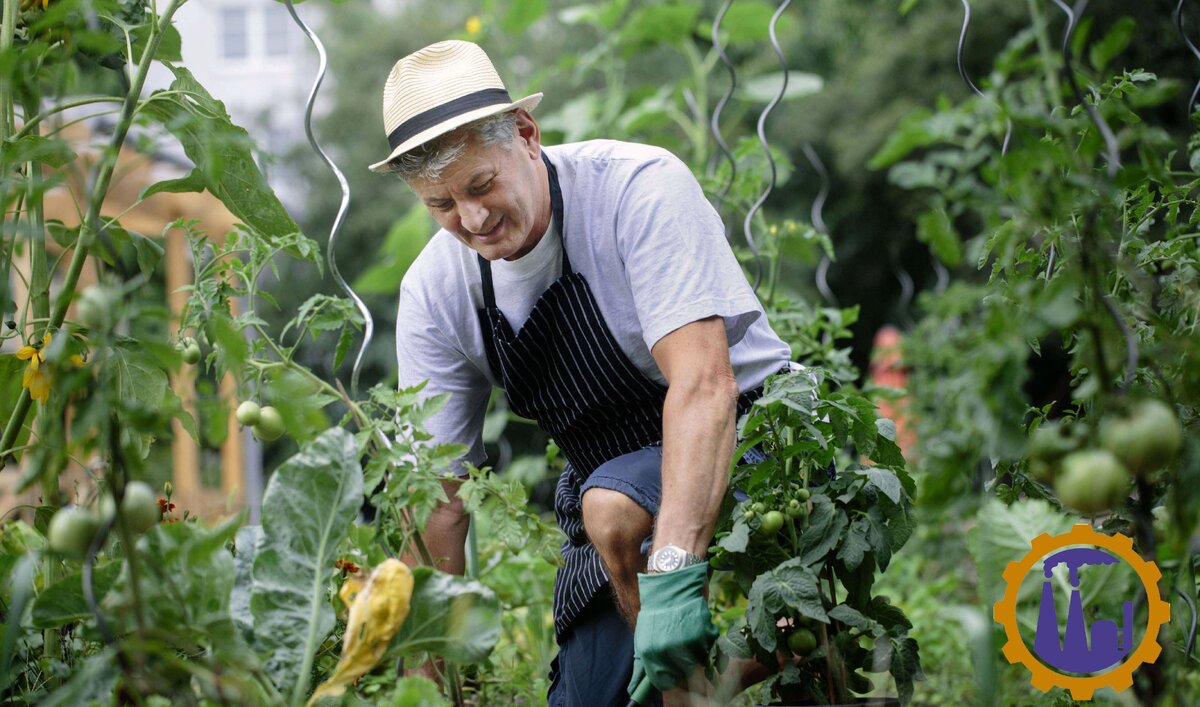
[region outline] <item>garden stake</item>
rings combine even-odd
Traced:
[[[1177,592],[1187,605],[1190,611],[1191,618],[1190,625],[1185,643],[1184,654],[1185,660],[1190,660],[1196,634],[1197,624],[1197,609],[1196,604],[1191,595],[1177,588]]]
[[[756,293],[762,281],[762,256],[752,234],[752,221],[776,186],[777,176],[776,166],[765,133],[765,124],[770,114],[781,101],[786,92],[789,76],[787,62],[776,36],[776,26],[779,18],[789,5],[791,0],[781,0],[769,24],[769,38],[782,70],[782,80],[779,91],[772,99],[760,114],[757,123],[756,132],[769,167],[769,183],[747,213],[743,222],[743,232],[748,245],[754,257],[755,269],[755,277],[751,287]]]
[[[321,147],[312,130],[312,113],[316,98],[328,67],[327,52],[317,36],[296,12],[292,0],[285,0],[289,13],[316,48],[319,59],[317,74],[306,103],[304,123],[305,132],[310,145],[318,154],[333,173],[338,182],[342,197],[331,228],[326,253],[326,259],[335,281],[353,302],[364,319],[364,338],[354,361],[351,376],[351,391],[357,394],[359,376],[365,352],[373,337],[374,329],[373,317],[363,301],[341,275],[335,256],[335,246],[338,233],[345,219],[350,199],[349,185],[343,173]]]
[[[729,86],[714,108],[710,123],[710,130],[721,154],[728,163],[730,168],[729,177],[716,198],[719,207],[726,203],[726,198],[736,179],[737,171],[737,163],[720,130],[720,115],[735,91],[737,84],[737,76],[734,66],[726,54],[720,36],[719,29],[734,0],[725,0],[714,19],[711,36],[714,49],[729,75]],[[729,228],[726,224],[726,236],[729,237]]]
[[[1191,53],[1200,61],[1200,51],[1184,30],[1182,12],[1184,0],[1179,0],[1174,13],[1174,17],[1177,28],[1186,45]],[[1191,121],[1198,93],[1200,93],[1200,80],[1198,80],[1190,96],[1187,106],[1187,114],[1189,122]]]
[[[823,208],[830,190],[830,178],[827,170],[811,143],[806,142],[802,149],[805,156],[820,178],[821,182],[821,187],[810,209],[810,220],[817,231],[828,236],[829,230],[823,218]],[[823,253],[817,269],[816,278],[816,285],[821,295],[830,306],[838,307],[838,302],[828,283],[827,276],[832,259],[827,254]]]

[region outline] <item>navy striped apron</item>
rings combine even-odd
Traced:
[[[548,173],[554,224],[562,242],[562,274],[540,297],[520,331],[515,334],[495,301],[490,262],[479,255],[484,307],[478,311],[489,364],[506,392],[511,411],[534,421],[555,440],[568,462],[555,490],[555,514],[566,537],[562,550],[565,562],[556,575],[553,600],[556,634],[560,641],[573,621],[608,579],[597,552],[587,539],[583,526],[580,486],[598,466],[619,456],[662,442],[662,413],[667,387],[646,377],[624,354],[605,322],[585,278],[572,270],[567,251],[562,195],[556,169],[543,151],[542,158]],[[747,411],[760,390],[744,393],[738,400],[738,415]]]

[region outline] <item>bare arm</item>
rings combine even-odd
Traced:
[[[728,470],[735,446],[737,383],[730,363],[724,321],[717,316],[684,325],[656,342],[652,352],[669,385],[664,407],[663,435],[662,498],[651,552],[666,544],[674,544],[698,555],[705,554],[728,482]]]
[[[448,499],[447,503],[439,503],[433,512],[423,536],[425,543],[439,570],[461,576],[465,570],[465,545],[470,519],[464,509],[462,500],[456,494],[462,482],[458,479],[444,479],[442,485]]]

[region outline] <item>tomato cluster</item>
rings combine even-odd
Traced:
[[[1099,426],[1099,446],[1089,445],[1090,427],[1080,422],[1049,422],[1039,427],[1031,437],[1028,448],[1029,470],[1035,478],[1052,486],[1063,505],[1086,515],[1095,515],[1119,506],[1127,498],[1131,476],[1146,477],[1167,465],[1182,447],[1182,427],[1172,408],[1164,402],[1150,399],[1132,404],[1123,414],[1106,416]]]
[[[280,438],[285,432],[286,428],[283,418],[277,409],[271,406],[260,406],[255,402],[247,400],[242,402],[238,407],[235,414],[238,421],[242,425],[251,427],[258,438],[264,441],[273,441]]]
[[[98,513],[83,507],[69,506],[58,510],[51,519],[47,532],[50,550],[80,560],[86,555],[101,524],[116,514],[116,505],[112,496],[106,494],[99,500]],[[132,481],[126,484],[121,506],[122,514],[129,528],[135,533],[144,533],[160,521],[162,511],[153,489],[146,482]]]

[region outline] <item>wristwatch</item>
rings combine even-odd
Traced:
[[[686,551],[682,548],[674,545],[665,545],[654,552],[649,558],[647,568],[648,574],[668,572],[704,562],[704,558]]]

